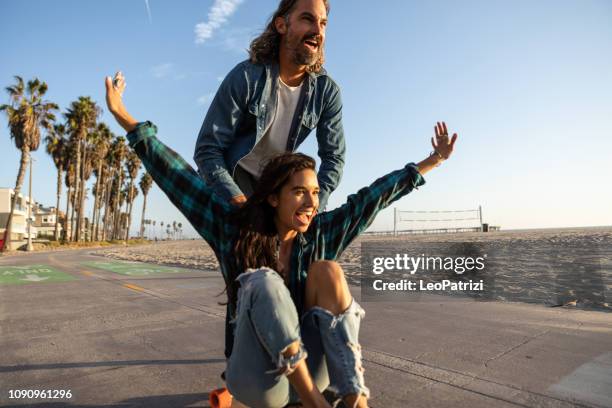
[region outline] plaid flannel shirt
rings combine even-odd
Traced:
[[[238,237],[239,227],[230,222],[230,216],[235,209],[229,202],[216,194],[189,164],[176,153],[157,139],[157,127],[150,122],[142,122],[127,137],[129,143],[157,184],[216,253],[226,285],[231,268],[235,268],[234,246]],[[349,196],[346,203],[336,209],[316,215],[305,234],[298,233],[292,248],[288,286],[300,317],[303,312],[306,278],[310,263],[320,260],[336,260],[350,243],[373,222],[378,212],[425,182],[414,163],[410,163],[403,168],[392,172],[380,178],[370,185]],[[233,331],[229,322],[235,312],[228,303],[226,322],[226,357],[230,356],[233,343]]]

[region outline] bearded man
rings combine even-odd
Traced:
[[[345,156],[345,145],[342,122],[342,105],[339,87],[327,74],[323,67],[325,34],[329,5],[327,0],[282,0],[263,33],[251,42],[248,59],[238,64],[222,82],[203,122],[196,145],[194,158],[200,174],[217,193],[235,205],[241,205],[251,193],[267,160],[279,153],[295,150],[315,127],[321,164],[318,173],[320,209],[324,208],[330,194],[339,185]]]

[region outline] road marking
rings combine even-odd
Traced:
[[[41,264],[37,264],[33,265],[0,266],[0,285],[43,283],[52,282],[62,282],[75,280],[75,277],[47,265]]]
[[[88,261],[82,263],[83,265],[119,274],[130,276],[145,276],[153,274],[180,273],[191,272],[185,269],[158,265],[149,264],[138,262],[114,261]]]
[[[49,277],[40,277],[37,275],[33,274],[29,274],[25,276],[27,277],[19,280],[25,281],[38,282],[43,281],[49,279]]]
[[[136,285],[128,284],[122,284],[122,286],[123,286],[130,289],[141,292],[145,292],[145,289]]]

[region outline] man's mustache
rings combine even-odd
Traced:
[[[323,38],[321,35],[315,34],[308,34],[303,37],[302,42],[309,40],[313,40],[316,41],[317,44],[320,45],[322,44]]]

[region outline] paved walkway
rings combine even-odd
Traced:
[[[111,261],[87,254],[92,250],[76,250],[0,258],[0,406],[61,407],[208,407],[208,392],[223,384],[218,374],[224,369],[223,346],[224,314],[224,296],[216,297],[225,287],[217,271],[199,271]],[[379,407],[612,407],[612,314],[529,305],[474,301],[424,296],[420,302],[363,303],[366,314],[361,333],[367,383],[372,391],[371,406]],[[10,399],[10,390],[71,390],[71,399]],[[355,296],[359,300],[359,288],[352,288]]]

